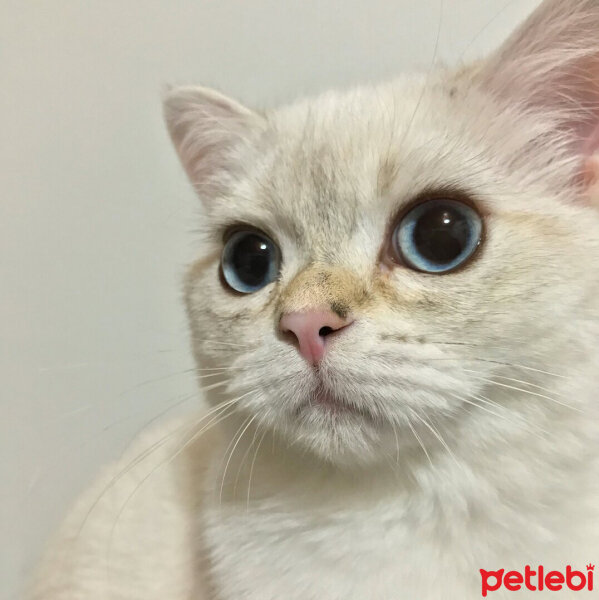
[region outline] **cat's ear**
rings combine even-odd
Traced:
[[[497,97],[528,112],[537,113],[561,135],[561,144],[570,155],[576,178],[585,181],[589,187],[599,175],[597,156],[599,152],[599,0],[544,0],[525,22],[483,66],[478,75],[483,86]]]
[[[187,86],[167,90],[163,97],[164,115],[171,138],[183,165],[193,185],[202,197],[218,192],[220,188],[233,178],[241,166],[240,150],[264,127],[264,117],[214,90],[202,87]]]

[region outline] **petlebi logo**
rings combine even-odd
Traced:
[[[482,597],[486,597],[489,592],[493,592],[503,588],[509,591],[517,591],[524,589],[531,591],[560,591],[566,589],[573,591],[594,591],[594,564],[587,564],[586,571],[574,570],[570,564],[566,566],[565,572],[552,570],[548,571],[541,564],[534,570],[530,565],[526,565],[523,572],[513,570],[505,572],[505,568],[494,571],[487,571],[480,568]]]

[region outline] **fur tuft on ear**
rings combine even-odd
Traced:
[[[211,89],[201,87],[189,86],[168,89],[163,97],[164,115],[171,138],[183,165],[192,183],[201,197],[217,193],[240,166],[237,154],[239,149],[253,137],[264,121],[261,116],[238,103]]]
[[[554,129],[556,143],[568,155],[575,170],[574,176],[579,180],[583,179],[589,158],[599,151],[599,0],[545,0],[493,56],[478,71],[479,82],[498,99],[527,112],[538,115]]]

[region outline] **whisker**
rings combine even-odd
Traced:
[[[399,438],[397,430],[396,423],[392,421],[390,423],[392,427],[394,435],[396,446],[396,463],[399,464],[400,460],[400,449]]]
[[[259,441],[251,463],[247,487],[246,510],[250,511],[249,510],[252,477],[254,469],[259,450],[266,435],[268,431],[268,427],[264,426],[264,430],[262,435]]]
[[[442,361],[467,362],[473,361],[494,364],[528,371],[563,379],[567,378],[568,376],[529,366],[495,359],[486,359],[472,356],[466,357],[449,356],[447,357],[428,357],[418,361],[424,363]],[[384,353],[374,353],[373,358],[396,360],[395,356]],[[461,345],[463,344],[444,343],[448,345]],[[478,345],[473,345],[473,347],[478,347]]]
[[[253,447],[257,437],[258,433],[258,428],[255,428],[254,435],[251,442],[246,450],[238,467],[233,489],[233,496],[236,496],[237,487],[239,478],[244,464],[249,454]]]
[[[449,393],[450,395],[458,400],[490,414],[513,425],[519,426],[524,424],[531,435],[534,435],[540,439],[545,439],[534,430],[537,429],[547,435],[552,435],[548,431],[536,425],[532,429],[531,426],[526,420],[522,419],[519,422],[510,418],[506,415],[491,410],[472,401],[471,399],[477,400],[485,404],[489,404],[501,409],[503,407],[499,404],[495,403],[484,397],[473,395],[469,395],[468,398]]]
[[[172,403],[168,404],[165,408],[161,410],[139,428],[134,436],[134,438],[138,436],[152,424],[165,415],[179,406],[193,399],[197,399],[197,392],[182,395],[179,399]],[[134,414],[129,414],[128,416],[112,422],[104,427],[103,428],[100,436],[113,427],[123,423],[133,418]]]
[[[528,366],[516,363],[507,362],[495,360],[478,358],[476,357],[469,357],[466,361],[475,360],[473,361],[485,362],[516,368],[554,377],[558,378],[563,379],[567,378],[567,376]]]
[[[145,422],[143,426],[139,429],[134,437],[136,437],[150,425],[169,412],[188,401],[196,399],[200,399],[200,393],[226,386],[231,380],[227,380],[205,386],[199,387],[197,391],[189,394],[185,394],[181,399],[169,405],[158,413],[148,421]],[[103,428],[103,433],[114,426],[129,420],[134,415],[129,415],[128,417],[115,421]]]
[[[46,421],[41,425],[43,427],[50,426],[81,414],[88,411],[92,408],[92,405],[84,405],[86,406],[81,406],[74,409],[61,414]]]
[[[181,446],[169,460],[169,462],[173,460],[181,453],[192,443],[193,443],[199,438],[202,433],[215,426],[230,416],[235,412],[235,405],[242,399],[255,392],[254,390],[250,390],[250,391],[238,397],[217,406],[217,408],[226,408],[233,407],[230,412],[224,416],[222,416],[226,411],[221,411],[214,422],[214,420],[206,424],[201,430],[194,432],[190,438]]]
[[[511,0],[505,3],[503,7],[490,19],[484,25],[465,47],[461,52],[458,60],[458,64],[462,64],[465,56],[472,46],[487,29],[505,12],[507,8],[513,5],[517,0]]]
[[[194,368],[190,368],[180,371],[179,371],[155,378],[147,380],[127,389],[120,393],[118,397],[121,398],[126,394],[139,389],[147,385],[158,382],[163,381],[177,377],[183,375],[187,375],[192,374],[195,370]]]
[[[216,372],[206,373],[196,376],[197,381],[198,380],[203,380],[207,378],[220,376],[227,375],[229,374],[225,371],[214,371]]]
[[[227,365],[229,366],[214,367],[208,368],[200,368],[196,369],[197,372],[216,371],[222,372],[240,370],[242,371],[247,369],[244,367],[232,365]]]
[[[434,47],[430,65],[426,76],[425,83],[420,93],[416,104],[406,128],[398,144],[401,148],[411,131],[417,114],[421,106],[428,85],[431,77],[435,69],[441,34],[444,12],[444,0],[440,0],[439,20],[438,21]]]
[[[93,503],[85,515],[79,530],[80,535],[89,517],[106,494],[118,481],[154,452],[167,443],[173,437],[177,435],[183,430],[191,431],[207,419],[211,417],[216,413],[233,404],[241,398],[236,398],[218,405],[211,409],[191,425],[184,423],[155,442],[139,454],[122,469],[112,477],[103,490]],[[153,420],[158,418],[161,415],[157,415]]]
[[[203,392],[211,390],[226,384],[231,380],[227,380],[226,382],[219,382],[218,385],[214,384],[198,388],[197,391],[185,395],[179,400],[163,409],[143,425],[136,435],[138,435],[150,425],[163,416],[172,410],[190,400],[199,399],[199,394]],[[116,420],[104,427],[102,433],[112,428],[113,427],[131,419],[134,416],[130,414],[129,416]]]
[[[136,437],[147,428],[166,414],[184,403],[194,399],[199,399],[199,394],[203,392],[212,390],[227,385],[231,380],[227,380],[198,388],[197,392],[192,392],[194,393],[184,395],[181,399],[171,404],[166,408],[158,413],[148,421],[146,421],[140,430],[136,433]],[[107,427],[103,429],[106,431]]]
[[[230,401],[224,405],[219,405],[219,408],[223,409],[218,415],[203,427],[200,431],[196,432],[167,459],[163,460],[140,480],[132,491],[127,497],[121,507],[111,528],[108,547],[109,553],[111,548],[115,530],[121,517],[129,503],[144,484],[158,469],[170,463],[178,456],[194,441],[203,433],[214,427],[221,422],[233,414],[235,410],[234,406],[230,411],[226,411],[234,402]],[[193,425],[196,427],[198,423]]]
[[[219,501],[222,505],[222,499],[223,491],[225,483],[226,475],[230,462],[234,454],[237,447],[243,436],[252,423],[257,417],[258,415],[256,414],[250,418],[246,419],[241,426],[240,429],[243,428],[239,434],[240,435],[235,434],[233,438],[237,437],[237,440],[234,444],[230,452],[226,463],[221,482],[220,490]]]
[[[65,444],[59,448],[56,454],[51,460],[52,463],[57,463],[66,455],[82,449],[92,442],[96,441],[103,436],[105,432],[118,425],[132,419],[139,411],[124,417],[113,421],[104,427],[97,434],[87,437],[82,443],[78,444],[74,447],[69,444]],[[139,435],[157,420],[184,403],[197,398],[197,392],[189,394],[185,394],[181,396],[175,401],[169,404],[141,426],[132,437],[134,438]]]
[[[577,407],[572,406],[567,404],[547,395],[531,391],[526,389],[511,385],[502,383],[484,377],[476,376],[474,378],[481,381],[500,387],[517,391],[528,394],[532,396],[541,398],[549,400],[557,404],[574,411],[582,413],[585,412]]]
[[[498,402],[493,401],[487,397],[479,394],[471,394],[470,397],[483,403],[489,405],[494,406],[501,410],[507,410],[507,408]],[[530,422],[523,418],[521,414],[517,414],[522,422],[529,426],[533,428],[528,430],[535,435],[535,430],[537,430],[548,436],[552,437],[552,432],[545,429],[536,423],[537,422],[531,424]],[[510,419],[505,415],[500,414],[503,418],[514,424],[518,424],[517,421]],[[538,436],[542,439],[542,436]]]
[[[236,430],[224,451],[220,466],[222,467],[222,465],[225,460],[225,458],[228,454],[229,450],[232,446],[238,434],[245,424],[249,420],[250,416],[247,416],[243,421],[240,426]],[[222,485],[221,488],[222,490]]]
[[[493,377],[506,380],[515,383],[519,383],[525,385],[547,392],[552,393],[556,393],[550,389],[534,383],[528,381],[510,377],[497,374],[494,374]],[[479,372],[467,369],[463,370],[470,373],[479,374]],[[561,393],[557,395],[562,395]]]
[[[460,464],[447,444],[441,435],[432,425],[419,415],[415,410],[411,409],[410,412],[429,429],[442,445],[448,453],[457,466],[461,468]]]
[[[431,467],[434,468],[434,466],[430,456],[424,444],[419,435],[418,435],[409,418],[407,420],[408,425],[410,429],[423,451],[430,464]]]
[[[147,449],[141,453],[126,467],[113,476],[104,489],[94,501],[86,513],[79,528],[77,536],[79,536],[83,530],[89,518],[98,505],[111,488],[132,468],[147,456],[166,443],[174,436],[187,426],[184,424],[164,436],[154,443]]]
[[[223,346],[246,349],[251,349],[257,347],[257,345],[243,344],[237,344],[229,342],[219,341],[221,340],[202,340],[201,343],[204,344],[219,344]]]
[[[492,364],[496,364],[513,368],[520,369],[541,374],[563,379],[567,378],[567,376],[560,374],[537,368],[521,364],[493,359],[488,359],[477,357],[435,357],[425,360],[458,360],[467,362],[471,361],[484,362]],[[445,342],[435,342],[436,344],[451,345],[466,345],[474,347],[484,347],[484,345],[465,344]]]

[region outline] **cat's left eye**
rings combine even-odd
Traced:
[[[224,248],[221,261],[221,265],[223,276],[227,284],[234,290],[241,293],[248,294],[259,290],[275,280],[278,275],[280,263],[279,251],[276,245],[265,235],[260,232],[251,230],[249,231],[238,231],[229,237]]]
[[[393,233],[393,248],[397,256],[409,267],[422,272],[439,274],[451,271],[465,263],[474,253],[478,247],[482,238],[483,226],[481,216],[468,204],[457,200],[440,198],[428,200],[417,205],[404,216]]]

